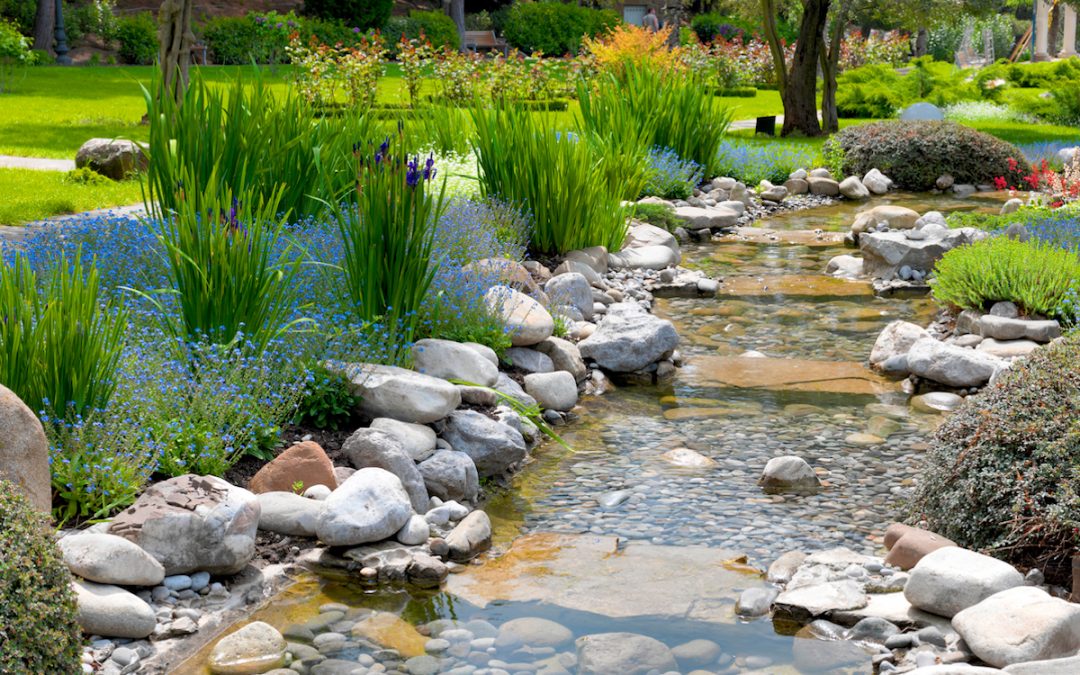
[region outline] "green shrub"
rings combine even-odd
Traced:
[[[603,150],[596,144],[572,134],[555,130],[548,121],[509,105],[490,109],[473,109],[473,117],[477,130],[473,145],[481,171],[481,190],[485,196],[498,198],[531,212],[534,220],[529,247],[536,252],[557,253],[597,245],[617,250],[625,239],[626,221],[621,202],[630,189],[623,183],[615,184],[621,166],[619,157]],[[625,147],[608,140],[610,149]],[[631,188],[641,191],[644,175],[642,171],[642,181]]]
[[[81,630],[78,624],[75,595],[70,586],[71,578],[53,538],[54,534],[45,517],[34,510],[13,484],[0,478],[0,569],[0,673],[81,673]]]
[[[554,0],[542,0],[537,2],[515,3],[510,9],[504,25],[504,34],[509,44],[527,53],[539,52],[551,56],[561,56],[565,54],[575,54],[579,51],[583,37],[596,35],[607,31],[619,22],[618,14],[611,10],[597,10],[564,3]]]
[[[1015,223],[1025,224],[1043,217],[1048,217],[1054,215],[1055,209],[1035,207],[1025,207],[1019,210],[1006,214],[994,214],[969,211],[956,211],[949,214],[946,218],[947,225],[951,228],[973,227],[988,231],[994,231],[1003,230]]]
[[[214,63],[225,65],[244,65],[252,62],[261,63],[269,63],[273,40],[265,36],[260,36],[258,25],[248,17],[214,17],[203,24],[200,29],[202,39],[206,45]],[[285,43],[279,45],[283,54]]]
[[[935,267],[934,297],[940,302],[963,309],[987,310],[994,303],[1000,301],[1013,301],[1027,314],[1053,315],[1075,281],[1080,278],[1080,258],[1074,253],[1043,242],[1032,240],[1024,242],[1004,236],[995,236],[947,252]]]
[[[77,417],[105,407],[116,386],[116,376],[127,327],[127,316],[119,306],[102,302],[96,266],[82,263],[80,251],[72,258],[63,257],[53,269],[48,279],[40,281],[24,254],[16,254],[10,263],[0,264],[0,304],[4,309],[4,321],[0,323],[0,382],[12,390],[34,411],[47,411],[51,417],[63,419]]]
[[[338,430],[352,418],[359,399],[353,392],[350,380],[338,371],[331,371],[321,364],[317,364],[311,369],[309,378],[297,410],[296,423],[324,430]]]
[[[1080,80],[1064,83],[1051,90],[1053,106],[1053,113],[1049,121],[1068,126],[1080,126]]]
[[[460,36],[452,19],[442,12],[414,10],[409,13],[408,17],[393,17],[387,22],[383,35],[387,46],[396,56],[396,48],[398,43],[403,36],[408,40],[417,39],[422,35],[437,49],[448,47],[455,50],[460,49]]]
[[[393,0],[304,0],[304,12],[310,15],[325,19],[334,19],[341,20],[364,31],[369,29],[382,27],[390,16],[393,5]]]
[[[845,128],[825,143],[825,154],[838,153],[843,175],[862,175],[873,168],[878,168],[904,189],[923,191],[932,189],[937,178],[944,174],[951,174],[957,183],[989,184],[997,177],[1006,177],[1010,184],[1018,184],[1028,163],[1021,152],[1013,145],[965,126],[950,122],[934,122],[883,121]],[[1015,160],[1015,166],[1010,164],[1009,159]]]
[[[967,73],[949,64],[934,62],[927,57],[910,61],[911,68],[903,76],[886,64],[873,64],[845,71],[838,77],[837,105],[838,114],[841,118],[878,119],[893,117],[902,108],[916,101],[928,101],[942,107],[964,100],[979,100],[984,92],[976,85],[967,81]]]
[[[762,28],[760,24],[736,17],[724,16],[714,12],[695,15],[691,20],[690,27],[701,42],[706,43],[712,42],[716,38],[731,39],[741,34],[748,38],[761,32]]]
[[[124,63],[135,65],[151,65],[156,61],[159,51],[159,46],[157,34],[157,24],[152,13],[146,12],[136,14],[124,17],[118,20],[116,28],[116,39],[119,44],[119,55]]]
[[[1077,534],[1080,523],[1080,419],[1075,412],[1080,406],[1080,338],[1072,336],[1059,343],[1037,350],[1003,374],[996,384],[973,396],[939,428],[924,461],[921,477],[909,505],[912,520],[925,519],[931,529],[964,546],[992,553],[1022,567],[1032,566],[1043,569],[1049,582],[1067,584],[1071,573],[1069,562],[1080,540]]]
[[[10,81],[16,69],[31,64],[35,58],[30,49],[31,42],[19,32],[15,25],[5,20],[0,17],[0,95],[10,87]]]
[[[18,31],[27,34],[32,33],[36,15],[36,3],[23,0],[0,0],[0,20],[6,19],[13,24]]]
[[[638,203],[633,207],[632,218],[661,228],[671,232],[684,224],[675,214],[674,208],[665,203]]]

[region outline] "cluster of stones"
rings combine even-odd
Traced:
[[[1034,569],[1025,576],[1005,562],[962,548],[932,532],[895,523],[884,535],[888,554],[882,559],[839,548],[808,554],[797,551],[786,552],[769,567],[767,578],[773,587],[748,589],[740,598],[735,611],[746,619],[775,614],[803,623],[794,645],[795,662],[816,671],[864,666],[871,660],[876,672],[945,673],[1006,673],[1052,675],[1080,670],[1080,607],[1063,599],[1064,589],[1044,585],[1042,574]]]
[[[970,393],[991,382],[1001,372],[1042,345],[1049,343],[1061,336],[1061,327],[1058,321],[1039,317],[1021,317],[1017,306],[1010,302],[997,302],[986,314],[973,310],[964,310],[954,320],[949,318],[931,325],[929,330],[905,321],[891,322],[880,334],[870,354],[870,365],[887,373],[913,376],[912,386],[917,387],[924,380]]]
[[[790,196],[809,195],[832,198],[842,197],[851,200],[865,200],[874,195],[885,195],[893,186],[893,182],[877,169],[872,169],[863,176],[849,176],[840,181],[836,180],[828,169],[818,168],[809,171],[799,169],[791,173],[786,181],[780,186],[774,185],[768,181],[762,181],[758,187],[758,194],[762,199],[773,202],[781,202]]]

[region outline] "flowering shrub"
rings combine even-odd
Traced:
[[[650,169],[647,182],[641,196],[652,195],[667,199],[685,199],[691,195],[694,189],[703,179],[704,171],[696,162],[682,159],[672,150],[664,148],[654,147],[649,152]]]
[[[1074,156],[1073,160],[1059,173],[1053,170],[1045,158],[1038,166],[1031,166],[1029,173],[1023,173],[1023,164],[1012,158],[1008,159],[1009,174],[1005,176],[998,176],[994,178],[995,187],[1000,190],[1008,189],[1012,190],[1027,189],[1039,192],[1051,207],[1055,208],[1080,198],[1080,156]],[[1019,181],[1016,175],[1020,175]]]
[[[409,97],[410,104],[415,107],[417,103],[422,82],[422,71],[423,67],[431,55],[432,50],[430,42],[421,34],[421,38],[408,39],[403,35],[400,39],[398,45],[398,60]]]
[[[944,112],[946,119],[961,122],[1017,122],[1033,124],[1037,121],[1030,115],[1015,110],[1009,106],[988,101],[962,101],[951,105],[945,108]]]
[[[468,104],[480,95],[482,56],[474,53],[462,53],[456,50],[445,48],[436,54],[434,65],[434,74],[439,90],[439,96],[445,101],[456,104]]]
[[[621,72],[625,65],[629,63],[666,70],[671,68],[677,63],[676,51],[669,49],[668,44],[672,27],[667,27],[655,32],[639,26],[621,23],[609,31],[593,37],[585,37],[581,48],[593,56],[597,67],[601,70]]]
[[[898,31],[874,32],[864,39],[859,33],[849,33],[841,40],[839,65],[841,70],[845,70],[872,64],[881,64],[897,67],[903,64],[909,57],[911,50],[910,40],[908,36]]]
[[[814,151],[800,144],[755,143],[738,141],[728,139],[721,144],[718,154],[718,169],[716,174],[735,178],[749,185],[756,185],[764,179],[778,184],[787,180],[788,176],[797,169],[813,166],[817,163],[817,157]]]
[[[768,44],[755,36],[749,40],[717,38],[710,47],[710,53],[715,62],[715,66],[721,86],[728,88],[747,85],[759,87],[775,87],[776,82],[773,58]],[[785,61],[790,62],[794,54],[794,44],[784,44]]]
[[[31,45],[30,40],[21,34],[15,25],[0,17],[0,94],[4,93],[10,86],[10,80],[16,68],[29,64],[32,58]]]
[[[309,102],[325,106],[339,103],[343,100],[350,107],[370,108],[375,103],[378,81],[384,72],[385,57],[387,52],[380,35],[376,32],[369,38],[364,36],[356,46],[347,46],[340,44],[333,46],[323,44],[313,37],[306,46],[301,41],[297,32],[292,35],[286,51],[292,64],[297,67],[296,80],[298,90]]]

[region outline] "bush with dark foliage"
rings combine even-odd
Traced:
[[[81,673],[81,632],[77,622],[76,603],[69,573],[62,560],[46,516],[35,511],[17,488],[0,478],[0,673]]]
[[[334,19],[341,20],[364,31],[373,28],[382,28],[390,16],[393,5],[393,0],[304,0],[304,13],[324,19]]]
[[[900,188],[917,191],[932,190],[937,178],[945,174],[951,174],[957,184],[991,184],[996,177],[1005,177],[1012,184],[1019,184],[1030,167],[1020,150],[1003,140],[952,122],[926,121],[884,121],[849,127],[837,134],[827,142],[823,151],[826,157],[835,157],[843,175],[863,175],[875,167],[892,179]]]
[[[1039,567],[1053,583],[1067,583],[1071,571],[1070,560],[1080,542],[1080,397],[1080,335],[1038,350],[1016,364],[993,385],[969,399],[939,429],[924,461],[923,474],[909,505],[911,520],[925,519],[931,529],[966,547],[982,550],[1022,567]]]

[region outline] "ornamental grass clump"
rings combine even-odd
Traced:
[[[357,318],[366,325],[380,324],[397,337],[397,343],[410,343],[416,334],[421,309],[437,270],[432,257],[435,229],[444,208],[444,191],[433,192],[429,186],[438,173],[432,157],[408,156],[401,125],[394,141],[389,137],[379,146],[357,144],[354,148],[358,164],[356,212],[339,214],[338,223],[343,246],[343,267],[348,295]]]
[[[34,510],[27,500],[12,483],[0,478],[0,612],[0,673],[81,673],[81,631],[77,619],[76,597],[71,588],[71,577],[54,540],[54,532],[44,516]]]
[[[971,397],[940,426],[926,455],[919,481],[909,504],[911,521],[925,520],[929,528],[965,547],[982,550],[1020,566],[1042,568],[1049,583],[1067,583],[1071,576],[1071,559],[1080,543],[1080,419],[1076,413],[1080,406],[1080,338],[1073,336],[1038,350],[1014,364],[991,386]]]
[[[1021,241],[1004,236],[995,236],[947,252],[935,266],[934,296],[939,302],[961,309],[987,310],[994,302],[1007,301],[1016,303],[1025,314],[1054,316],[1066,295],[1080,277],[1080,257],[1075,253],[1038,240]]]
[[[70,419],[106,406],[116,386],[117,371],[125,339],[127,316],[119,302],[103,302],[97,271],[93,264],[84,264],[79,251],[71,258],[62,256],[46,275],[39,275],[21,253],[15,254],[10,261],[0,265],[0,307],[4,307],[4,321],[0,322],[0,382],[12,390],[34,411],[46,411],[55,418]]]
[[[529,249],[542,253],[562,253],[570,250],[601,245],[617,251],[626,234],[626,215],[620,202],[633,190],[640,191],[644,184],[644,172],[629,172],[637,182],[632,184],[621,179],[628,173],[619,171],[621,164],[611,155],[606,155],[598,150],[601,140],[594,143],[575,134],[558,131],[548,122],[511,106],[497,106],[492,109],[474,109],[472,114],[478,130],[473,143],[479,166],[481,191],[484,196],[497,198],[532,213],[533,223]]]

